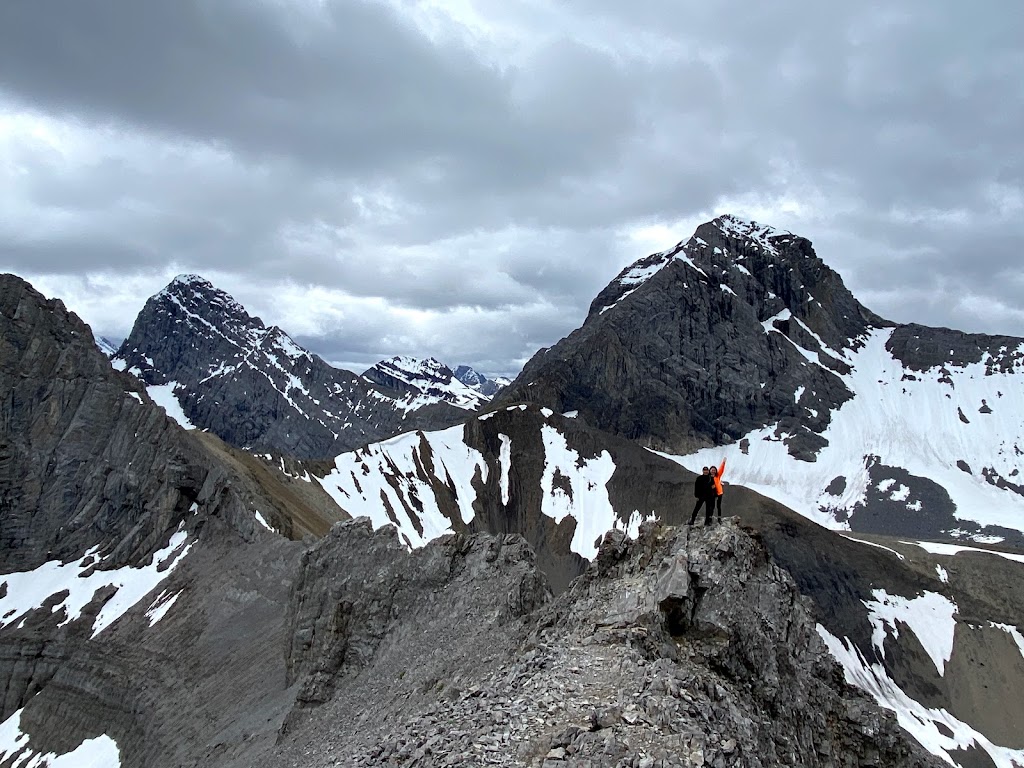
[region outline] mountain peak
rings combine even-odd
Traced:
[[[363,377],[376,385],[402,393],[414,404],[423,405],[432,402],[444,402],[462,409],[476,410],[490,399],[463,382],[451,368],[432,357],[426,359],[400,355],[379,362],[364,372]]]

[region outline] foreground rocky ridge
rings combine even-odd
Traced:
[[[818,637],[809,604],[786,573],[772,563],[764,546],[731,523],[700,531],[647,525],[635,543],[616,531],[608,535],[593,566],[553,602],[533,566],[532,554],[518,537],[451,536],[428,545],[397,570],[400,546],[391,532],[372,533],[368,520],[339,525],[307,555],[292,595],[292,654],[306,706],[293,721],[281,745],[253,765],[493,765],[598,766],[939,765],[902,734],[892,718],[842,682],[842,673]],[[382,560],[384,564],[365,591],[340,586]],[[459,622],[444,624],[457,604]],[[327,676],[334,681],[334,692],[323,686]],[[352,624],[337,616],[363,617]],[[376,626],[399,633],[395,640]]]

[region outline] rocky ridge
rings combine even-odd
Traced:
[[[443,427],[465,418],[465,411],[433,397],[410,403],[407,391],[375,384],[349,371],[335,368],[296,344],[284,331],[248,314],[233,298],[196,275],[182,275],[147,301],[113,363],[133,373],[148,386],[169,389],[172,409],[179,406],[189,425],[210,431],[234,446],[257,453],[264,452],[307,459],[321,459],[409,429]]]
[[[645,526],[636,542],[611,532],[587,573],[553,602],[532,565],[532,554],[518,537],[451,536],[428,545],[400,568],[391,564],[404,556],[394,533],[372,533],[368,520],[339,525],[306,556],[292,599],[292,656],[298,646],[300,690],[314,695],[292,720],[281,745],[253,765],[444,765],[597,766],[939,765],[904,736],[891,717],[842,682],[842,674],[818,636],[808,603],[759,542],[730,523],[702,531]],[[369,569],[356,563],[384,563],[366,590],[344,587]],[[460,605],[459,633],[448,632],[443,619]],[[324,727],[358,711],[375,713],[346,726]],[[387,642],[385,625],[403,641]],[[332,678],[333,692],[322,684]]]

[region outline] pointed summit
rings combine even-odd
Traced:
[[[407,356],[396,356],[377,363],[362,374],[367,380],[403,395],[409,403],[429,404],[436,402],[444,402],[465,410],[477,410],[490,399],[460,381],[453,370],[434,358],[419,359]]]

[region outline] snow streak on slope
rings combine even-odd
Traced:
[[[916,636],[935,665],[940,676],[944,674],[944,667],[952,655],[956,623],[954,617],[957,612],[957,605],[941,594],[925,591],[923,595],[913,599],[887,594],[884,590],[874,589],[872,592],[876,600],[864,602],[869,611],[869,617],[873,626],[872,643],[878,650],[881,657],[885,655],[884,642],[888,634],[898,637],[900,624],[907,626]]]
[[[901,541],[901,543],[914,545],[919,547],[932,554],[945,555],[952,556],[962,552],[988,554],[993,555],[1017,562],[1024,563],[1024,555],[966,546],[947,544],[934,542],[914,541]]]
[[[872,696],[879,705],[895,712],[900,725],[930,752],[955,765],[949,753],[976,745],[986,752],[998,768],[1017,768],[1024,763],[1024,750],[1015,750],[996,745],[981,733],[953,716],[944,709],[931,709],[914,700],[898,687],[881,664],[869,664],[855,645],[850,640],[842,640],[832,635],[820,624],[816,629],[831,653],[842,664],[847,682],[865,691]]]
[[[994,484],[999,477],[1020,484],[1019,466],[1024,432],[1024,389],[1020,388],[1021,368],[1009,373],[986,371],[986,360],[962,367],[947,366],[923,372],[909,371],[885,349],[893,329],[874,329],[866,335],[862,348],[845,350],[840,354],[854,366],[842,379],[855,396],[832,413],[830,425],[821,435],[829,442],[811,463],[791,457],[785,443],[787,436],[771,426],[756,430],[739,443],[673,458],[692,471],[727,456],[730,469],[728,481],[744,485],[783,503],[819,523],[832,528],[849,529],[848,517],[864,504],[869,492],[918,512],[923,502],[915,489],[891,480],[872,480],[872,467],[894,467],[937,484],[948,493],[958,519],[1019,530],[1024,529],[1024,497],[1010,488],[1001,489]]]
[[[615,471],[615,465],[609,453],[605,451],[595,458],[586,460],[568,446],[565,437],[550,425],[543,425],[541,429],[545,452],[545,464],[541,484],[543,513],[558,522],[571,515],[577,522],[570,549],[591,561],[596,557],[598,540],[603,534],[617,525],[618,521],[608,496],[607,485]]]
[[[368,516],[376,528],[393,523],[408,546],[416,547],[475,520],[475,508],[493,511],[500,501],[501,515],[510,503],[525,504],[523,498],[535,499],[538,477],[516,465],[515,439],[499,431],[494,454],[485,456],[465,442],[466,427],[460,425],[443,431],[408,433],[335,458],[335,468],[320,481],[327,493],[352,516]],[[623,530],[635,538],[641,522],[652,517],[634,509],[628,519],[619,519],[610,500],[607,485],[617,468],[609,451],[587,459],[569,445],[566,436],[548,422],[539,426],[544,462],[539,482],[540,513],[558,523],[570,516],[577,522],[569,549],[590,560],[597,555],[596,541],[611,528]],[[555,417],[548,408],[535,411],[545,420]],[[527,405],[515,405],[504,411],[526,411]],[[477,417],[482,423],[494,417],[496,412]],[[533,483],[533,493],[523,490],[522,483]],[[512,485],[513,475],[517,481],[518,495]]]
[[[170,382],[162,385],[150,385],[146,387],[148,393],[155,403],[163,408],[169,417],[185,429],[196,429],[185,414],[174,390],[178,386],[176,382]]]
[[[611,285],[617,285],[625,290],[617,295],[614,300],[600,309],[600,314],[603,314],[617,305],[646,283],[656,274],[674,260],[682,261],[702,275],[707,276],[703,269],[696,265],[684,250],[688,241],[681,241],[675,247],[651,255],[639,260],[625,269],[613,280]]]
[[[93,569],[99,562],[90,549],[78,562],[65,563],[50,561],[31,571],[0,574],[0,584],[6,585],[6,592],[0,599],[0,629],[22,618],[21,627],[28,612],[41,608],[48,599],[64,593],[63,598],[51,605],[51,614],[64,609],[65,615],[60,626],[79,619],[85,606],[91,602],[96,592],[104,587],[112,586],[117,590],[106,602],[92,624],[92,638],[113,623],[169,576],[191,549],[192,544],[186,544],[187,534],[179,529],[171,538],[166,547],[156,552],[148,564],[137,568],[127,566],[112,570]]]
[[[5,763],[14,758],[12,765],[18,768],[120,768],[120,753],[115,741],[105,734],[95,738],[85,740],[75,749],[63,755],[52,753],[41,754],[31,749],[29,736],[21,730],[20,723],[24,708],[13,713],[7,720],[0,724],[0,763]]]
[[[381,383],[392,380],[411,390],[404,398],[398,401],[398,406],[407,410],[413,410],[442,401],[467,410],[477,410],[491,399],[459,380],[450,368],[433,358],[421,359],[405,356],[397,356],[379,362],[363,375],[372,382]],[[381,381],[373,374],[377,374],[386,380]]]
[[[320,481],[326,492],[344,509],[354,516],[369,516],[375,528],[394,523],[408,547],[419,547],[439,536],[452,531],[451,521],[440,508],[432,483],[439,483],[451,489],[455,496],[462,523],[473,521],[474,477],[481,483],[487,480],[488,468],[482,455],[463,441],[464,426],[458,426],[436,432],[411,432],[335,458],[335,469]]]

